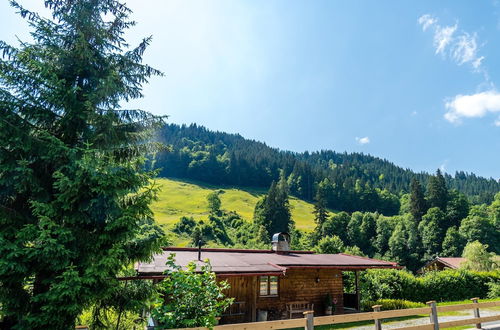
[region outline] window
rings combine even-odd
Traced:
[[[260,291],[259,289],[260,296],[277,296],[278,294],[278,276],[260,276]]]

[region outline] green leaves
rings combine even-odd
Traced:
[[[170,254],[166,264],[169,268],[165,273],[166,277],[159,285],[159,291],[161,295],[156,302],[152,314],[153,318],[159,322],[161,327],[168,328],[197,327],[206,327],[211,328],[217,324],[217,319],[232,303],[233,299],[225,298],[224,291],[229,288],[228,283],[224,281],[218,282],[214,273],[212,272],[210,263],[207,261],[198,263],[192,262],[187,265],[184,269],[175,263],[175,254]]]

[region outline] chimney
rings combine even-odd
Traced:
[[[284,232],[279,232],[281,233],[277,233],[272,236],[272,250],[279,254],[288,254],[290,250],[290,236],[288,233]]]

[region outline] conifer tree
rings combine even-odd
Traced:
[[[445,180],[439,168],[435,176],[431,176],[428,183],[427,190],[427,198],[429,208],[435,207],[439,207],[444,213],[446,210],[448,199],[448,191]]]
[[[418,221],[420,221],[427,210],[426,207],[426,202],[424,194],[422,187],[420,183],[417,179],[413,178],[410,185],[410,211],[414,218]]]
[[[315,197],[314,210],[313,212],[316,225],[320,228],[327,219],[328,219],[329,215],[329,213],[326,207],[326,199],[325,190],[322,186],[322,182],[318,187],[317,192]]]
[[[0,41],[0,133],[0,304],[3,316],[2,328],[31,329],[68,329],[74,327],[75,320],[83,308],[112,294],[116,273],[136,261],[148,259],[154,251],[158,251],[163,233],[154,223],[149,204],[155,197],[156,187],[150,183],[153,173],[145,171],[145,155],[162,147],[149,141],[154,129],[163,124],[163,120],[144,111],[122,109],[121,102],[141,97],[141,87],[150,77],[161,73],[142,62],[142,56],[151,39],[144,39],[137,47],[130,49],[123,38],[123,31],[135,24],[128,19],[131,10],[117,0],[45,0],[45,5],[52,11],[52,19],[44,18],[11,0],[12,5],[32,27],[33,42],[23,42],[14,47]]]
[[[291,216],[286,180],[282,174],[280,181],[277,184],[273,181],[267,195],[257,202],[254,211],[254,223],[259,226],[264,226],[266,229],[269,237],[275,233],[280,232],[287,232],[293,223]]]

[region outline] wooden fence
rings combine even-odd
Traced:
[[[258,330],[279,329],[302,328],[306,330],[313,330],[314,326],[339,324],[363,321],[373,321],[375,330],[381,330],[383,326],[382,320],[400,317],[422,315],[429,314],[430,322],[426,324],[396,328],[402,330],[434,330],[467,325],[475,325],[476,328],[481,329],[481,323],[496,321],[500,321],[500,315],[480,317],[480,308],[488,308],[500,306],[500,300],[491,302],[479,303],[477,298],[472,298],[472,303],[466,304],[443,306],[437,306],[435,301],[431,301],[427,303],[428,307],[396,310],[380,311],[381,305],[373,306],[374,312],[359,313],[329,316],[314,317],[312,311],[304,313],[304,318],[272,321],[245,323],[223,325],[215,326],[213,330]],[[474,317],[467,319],[443,322],[439,322],[439,313],[455,311],[461,311],[464,310],[474,310]],[[207,328],[192,328],[188,330],[207,330]]]

